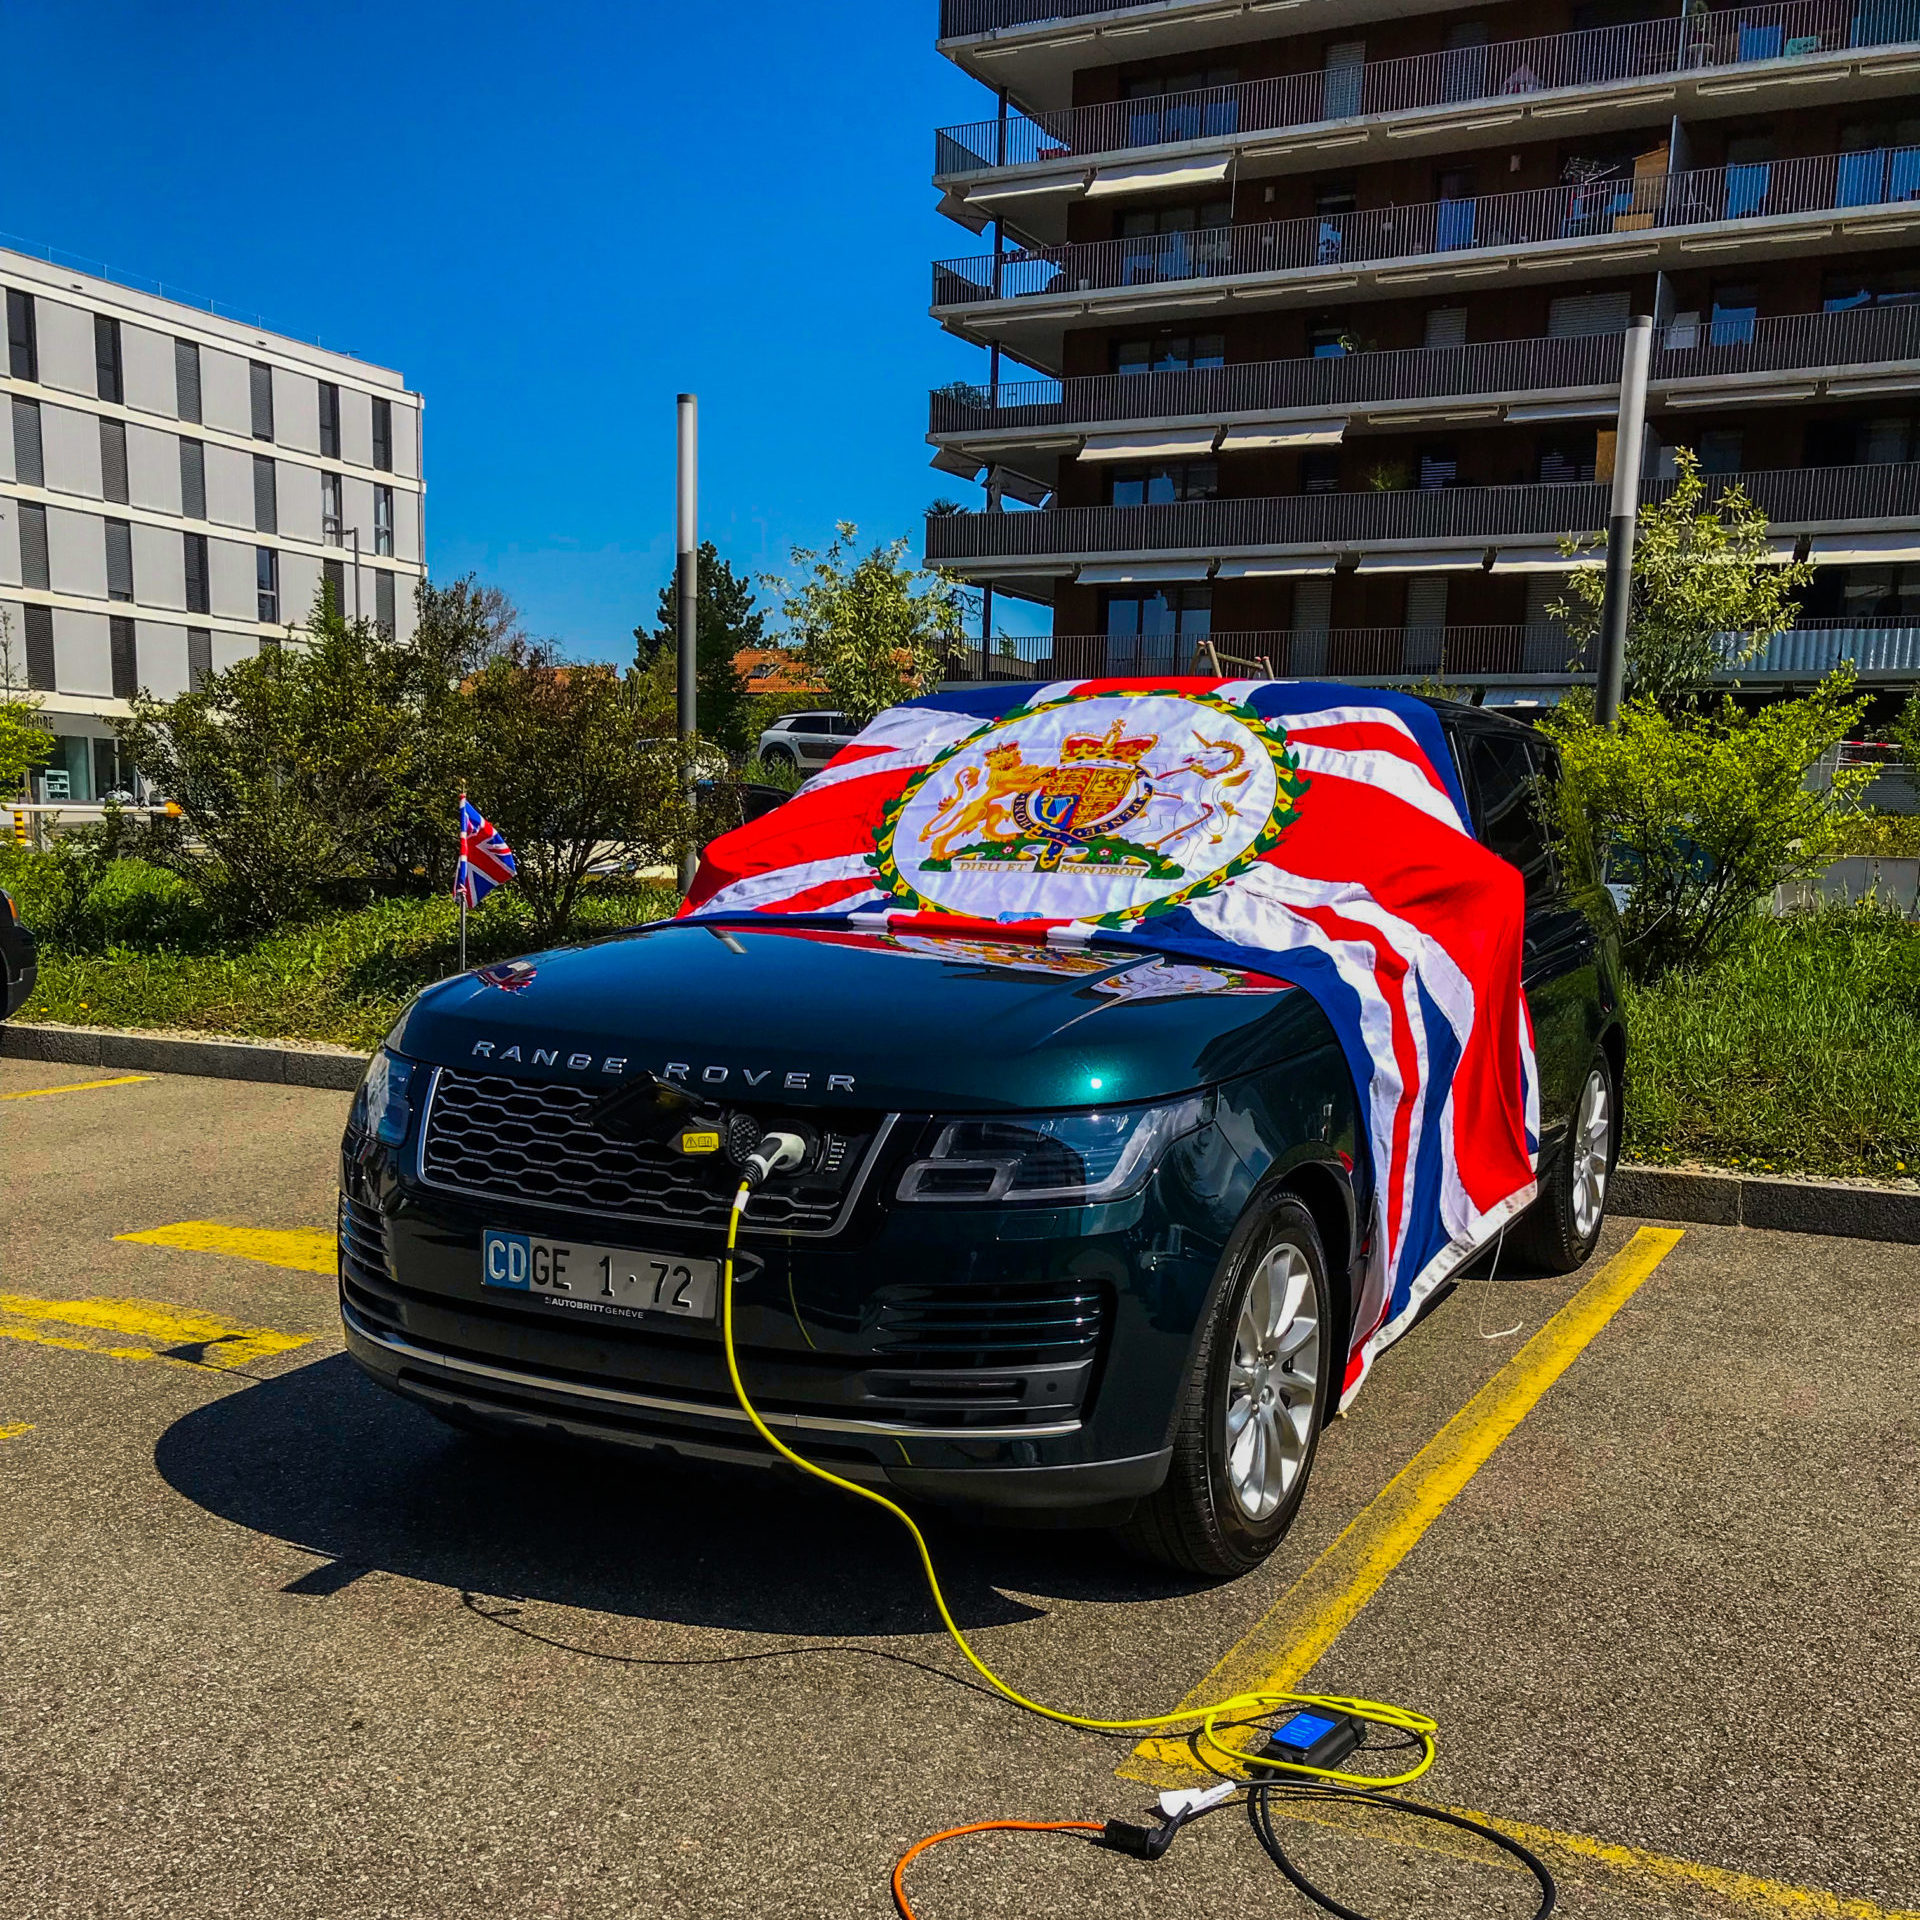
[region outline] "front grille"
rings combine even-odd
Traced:
[[[339,1208],[339,1234],[340,1264],[343,1277],[362,1286],[371,1284],[384,1289],[390,1285],[384,1217],[374,1209],[355,1202],[342,1195]]]
[[[1105,1320],[1105,1296],[1100,1286],[1080,1282],[973,1284],[936,1287],[903,1286],[884,1289],[874,1296],[873,1340],[877,1351],[895,1364],[986,1368],[1067,1363],[1092,1358]]]
[[[686,1157],[661,1144],[602,1132],[591,1119],[600,1096],[584,1088],[563,1084],[536,1084],[442,1068],[436,1073],[423,1135],[420,1177],[431,1186],[488,1200],[521,1202],[580,1211],[606,1218],[723,1228],[740,1178],[725,1155]],[[833,1232],[878,1143],[882,1124],[873,1116],[837,1116],[819,1174],[762,1189],[750,1199],[744,1221],[749,1228],[817,1236]]]

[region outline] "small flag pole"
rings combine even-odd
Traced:
[[[459,971],[464,974],[467,969],[467,891],[460,883],[460,876],[457,864],[455,890],[459,905]],[[468,795],[463,787],[459,816],[460,838],[460,858],[464,859],[466,854],[464,818]]]

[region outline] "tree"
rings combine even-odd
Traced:
[[[1612,877],[1628,890],[1621,926],[1625,954],[1634,972],[1643,977],[1713,958],[1780,883],[1818,871],[1835,856],[1842,824],[1871,769],[1838,773],[1825,788],[1810,785],[1807,777],[1858,721],[1867,703],[1856,697],[1851,666],[1840,669],[1804,699],[1774,702],[1750,714],[1726,698],[1717,711],[1668,713],[1644,698],[1624,704],[1617,729],[1600,727],[1587,708],[1564,706],[1548,721],[1561,749],[1562,777],[1549,796],[1563,855],[1577,882],[1593,863],[1591,848],[1609,849]]]
[[[307,645],[276,647],[207,677],[200,687],[167,702],[136,694],[131,719],[116,724],[122,752],[179,805],[189,833],[155,854],[197,884],[225,919],[245,928],[271,925],[324,903],[447,885],[457,842],[457,803],[470,732],[458,676],[487,647],[501,644],[497,621],[506,603],[485,604],[464,581],[453,589],[420,591],[428,644],[395,641],[370,621],[345,619],[324,585],[309,619]]]
[[[1813,579],[1809,563],[1773,564],[1768,518],[1737,483],[1710,500],[1694,453],[1677,449],[1675,486],[1668,497],[1645,508],[1638,521],[1626,646],[1626,693],[1674,716],[1696,709],[1718,670],[1754,657],[1774,636],[1794,625],[1797,591]],[[1550,606],[1549,612],[1567,622],[1571,638],[1589,658],[1597,649],[1605,596],[1604,568],[1578,569],[1568,577],[1568,599]]]
[[[935,688],[949,653],[965,643],[959,582],[941,569],[916,569],[903,563],[909,544],[905,538],[877,547],[856,562],[849,558],[858,527],[842,521],[825,553],[793,548],[792,563],[803,572],[798,583],[768,582],[784,589],[783,609],[809,675],[824,686],[833,705],[863,725],[886,707]]]
[[[763,645],[764,615],[756,608],[751,581],[735,573],[712,542],[704,542],[699,549],[696,610],[696,679],[698,732],[706,739],[735,754],[745,754],[753,746],[748,727],[750,694],[734,663],[738,651]],[[659,592],[655,630],[635,627],[636,669],[658,672],[661,655],[677,660],[678,630],[678,572]]]
[[[467,686],[471,718],[469,785],[475,803],[503,833],[518,857],[517,884],[550,941],[564,934],[583,883],[597,865],[673,863],[694,831],[684,788],[685,751],[672,733],[672,715],[661,708],[649,675],[601,665],[563,665],[542,645],[520,642],[488,662]]]
[[[10,616],[0,609],[0,795],[9,796],[20,791],[28,775],[53,754],[53,738],[40,714],[41,702],[30,694],[16,675]]]

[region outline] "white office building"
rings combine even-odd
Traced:
[[[392,370],[3,249],[0,254],[6,313],[5,420],[0,421],[0,605],[11,628],[14,683],[38,694],[58,751],[35,781],[35,798],[86,804],[124,784],[111,726],[138,688],[166,698],[264,647],[299,641],[323,579],[343,607],[405,637],[413,627],[415,586],[424,573],[421,398]]]

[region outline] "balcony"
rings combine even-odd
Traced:
[[[1224,562],[1318,557],[1328,573],[1343,554],[1434,551],[1433,566],[1479,565],[1486,548],[1520,541],[1535,551],[1568,536],[1590,536],[1606,526],[1611,489],[1603,483],[1468,487],[1209,500],[1135,507],[1080,507],[928,516],[925,558],[972,577],[1039,579],[1122,556],[1190,560],[1196,580]],[[1920,463],[1762,471],[1711,479],[1713,495],[1741,485],[1782,535],[1837,529],[1920,529]],[[1643,491],[1648,501],[1664,498],[1673,483],[1656,480]]]
[[[1421,145],[1420,116],[1435,117],[1428,145],[1459,144],[1460,135],[1518,122],[1539,105],[1543,133],[1575,118],[1582,133],[1622,117],[1646,122],[1649,110],[1746,113],[1779,99],[1826,98],[1821,88],[1854,80],[1846,95],[1912,89],[1910,61],[1869,59],[1854,73],[1850,55],[1920,40],[1920,8],[1900,3],[1863,13],[1848,0],[1782,0],[1779,4],[1531,38],[1270,78],[1192,92],[1024,114],[941,129],[936,136],[935,177],[954,191],[980,194],[980,204],[949,201],[949,210],[976,227],[997,216],[1012,218],[1030,239],[1064,239],[1065,210],[1089,185],[1110,192],[1128,183],[1125,168],[1108,177],[1071,163],[1152,151],[1194,162],[1208,150],[1239,153],[1242,176],[1324,165],[1325,139],[1275,145],[1272,136],[1340,126],[1354,131],[1338,142],[1345,164],[1364,158],[1363,147],[1405,155]],[[1744,67],[1738,83],[1648,94],[1648,80],[1685,80]],[[1482,111],[1462,122],[1460,109],[1493,104],[1501,110],[1495,121]],[[1030,179],[1002,175],[1007,168],[1040,170]],[[1609,113],[1605,89],[1626,90]]]
[[[1055,364],[1065,326],[1126,314],[1216,312],[1240,303],[1276,306],[1318,302],[1334,292],[1430,290],[1520,271],[1558,278],[1627,264],[1674,265],[1697,254],[1728,260],[1822,247],[1838,238],[1851,248],[1892,245],[1920,234],[1920,147],[1901,147],[1588,183],[1143,237],[1045,247],[934,263],[933,307],[951,329],[972,338],[1002,337],[1039,365]]]
[[[1201,637],[1076,635],[1002,638],[991,653],[974,652],[953,662],[956,677],[972,682],[1092,678],[1137,673],[1251,672],[1267,677],[1337,678],[1372,682],[1449,681],[1486,685],[1566,685],[1592,676],[1592,668],[1556,624],[1378,627],[1223,632]],[[1724,669],[1726,679],[1775,685],[1816,680],[1846,661],[1865,679],[1877,683],[1920,682],[1920,618],[1807,619],[1774,639],[1751,661]]]
[[[1322,443],[1359,428],[1387,431],[1433,421],[1436,403],[1474,401],[1450,411],[1452,425],[1495,424],[1544,404],[1560,414],[1583,400],[1599,418],[1617,395],[1622,343],[1617,333],[1485,342],[1458,347],[1297,358],[1196,370],[950,386],[929,395],[930,437],[989,460],[1008,462],[1052,485],[1055,467],[1105,426],[1212,429],[1229,452],[1235,427],[1284,431],[1290,422]],[[1907,390],[1920,372],[1920,304],[1669,326],[1656,333],[1649,381],[1650,411],[1716,404],[1764,404],[1777,399],[1851,398]]]
[[[1124,11],[1140,0],[940,0],[940,39],[960,38],[1005,29],[1062,22],[1094,15]]]

